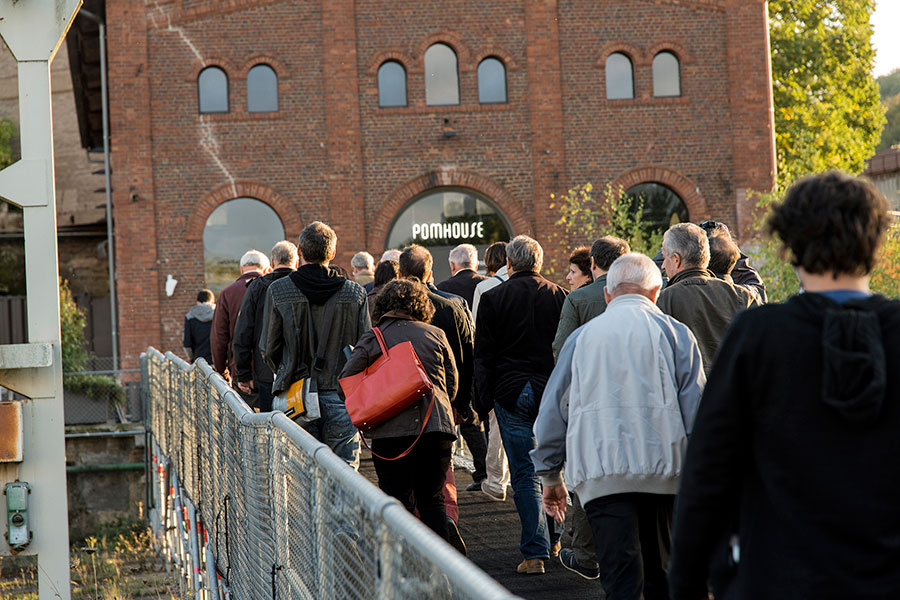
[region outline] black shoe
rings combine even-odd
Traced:
[[[594,580],[599,578],[599,567],[588,568],[578,563],[575,558],[575,553],[573,549],[569,548],[564,548],[559,551],[558,557],[561,563],[565,568],[577,574],[586,579]]]
[[[473,481],[472,483],[468,485],[465,489],[467,491],[477,491],[481,490],[481,481]]]
[[[459,551],[463,556],[467,556],[467,550],[456,523],[448,515],[447,519],[448,537],[448,543]]]

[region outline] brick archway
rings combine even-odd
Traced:
[[[621,175],[612,182],[613,189],[621,188],[625,190],[642,183],[660,183],[672,189],[683,201],[688,211],[690,220],[697,221],[702,217],[708,216],[708,208],[705,198],[699,193],[699,189],[695,182],[678,172],[665,167],[655,166],[645,166],[633,169]]]
[[[245,197],[251,198],[261,201],[271,207],[281,220],[285,230],[285,239],[296,239],[303,227],[303,223],[297,210],[290,202],[271,188],[259,183],[248,181],[238,181],[219,186],[207,194],[196,204],[195,209],[188,221],[184,237],[188,241],[202,241],[203,231],[207,220],[212,212],[223,203],[233,199]]]
[[[454,170],[428,172],[415,178],[393,191],[381,206],[370,230],[369,246],[376,247],[386,242],[389,228],[396,217],[409,203],[425,192],[445,187],[456,187],[469,189],[493,202],[503,213],[513,230],[512,235],[534,235],[533,226],[527,218],[521,206],[509,192],[499,184],[485,177],[470,172]]]

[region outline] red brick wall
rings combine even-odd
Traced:
[[[763,0],[630,0],[616,3],[534,0],[475,3],[462,0],[403,2],[383,0],[260,1],[164,0],[146,5],[122,0],[109,1],[111,104],[123,354],[137,355],[147,344],[178,349],[183,316],[203,282],[202,226],[212,209],[232,196],[255,195],[278,211],[291,238],[303,224],[317,218],[329,221],[339,233],[338,261],[345,265],[359,248],[379,255],[392,221],[409,200],[435,186],[469,187],[491,198],[503,209],[516,230],[546,240],[556,227],[548,195],[582,182],[631,184],[652,178],[671,186],[685,199],[694,220],[711,217],[742,225],[741,191],[770,184],[774,159],[765,12]],[[454,47],[459,57],[460,106],[425,106],[423,54],[437,40]],[[258,61],[273,65],[279,77],[279,112],[271,115],[246,113],[246,71]],[[230,114],[198,115],[196,74],[210,63],[223,67],[230,77]],[[606,101],[603,65],[607,53],[626,50],[634,57],[637,98],[624,101]],[[659,49],[672,49],[682,60],[682,98],[652,99],[651,58]],[[408,107],[378,108],[377,68],[386,57],[401,61],[407,69]],[[477,64],[486,56],[498,56],[507,66],[508,104],[478,105]],[[170,272],[180,282],[173,297],[165,297],[162,284]],[[547,247],[548,261],[566,255],[568,248]],[[443,137],[445,126],[454,128],[456,137]]]

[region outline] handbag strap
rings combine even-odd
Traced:
[[[381,331],[379,327],[374,327],[372,331],[375,335],[381,349],[383,355],[387,359],[389,355],[385,340]]]
[[[420,431],[418,435],[410,447],[396,457],[388,458],[380,455],[374,452],[365,441],[365,437],[361,434],[360,437],[364,447],[370,451],[375,456],[386,461],[395,461],[408,455],[413,449],[420,439],[431,415],[435,400],[434,392],[431,393],[431,401]]]

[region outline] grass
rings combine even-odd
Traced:
[[[166,573],[164,560],[155,551],[151,530],[142,527],[107,536],[91,537],[75,543],[70,549],[71,583],[72,598],[87,600],[181,600],[176,584],[171,576]],[[4,577],[0,579],[0,598],[11,600],[38,600],[37,566],[35,559],[3,558],[0,563]]]

